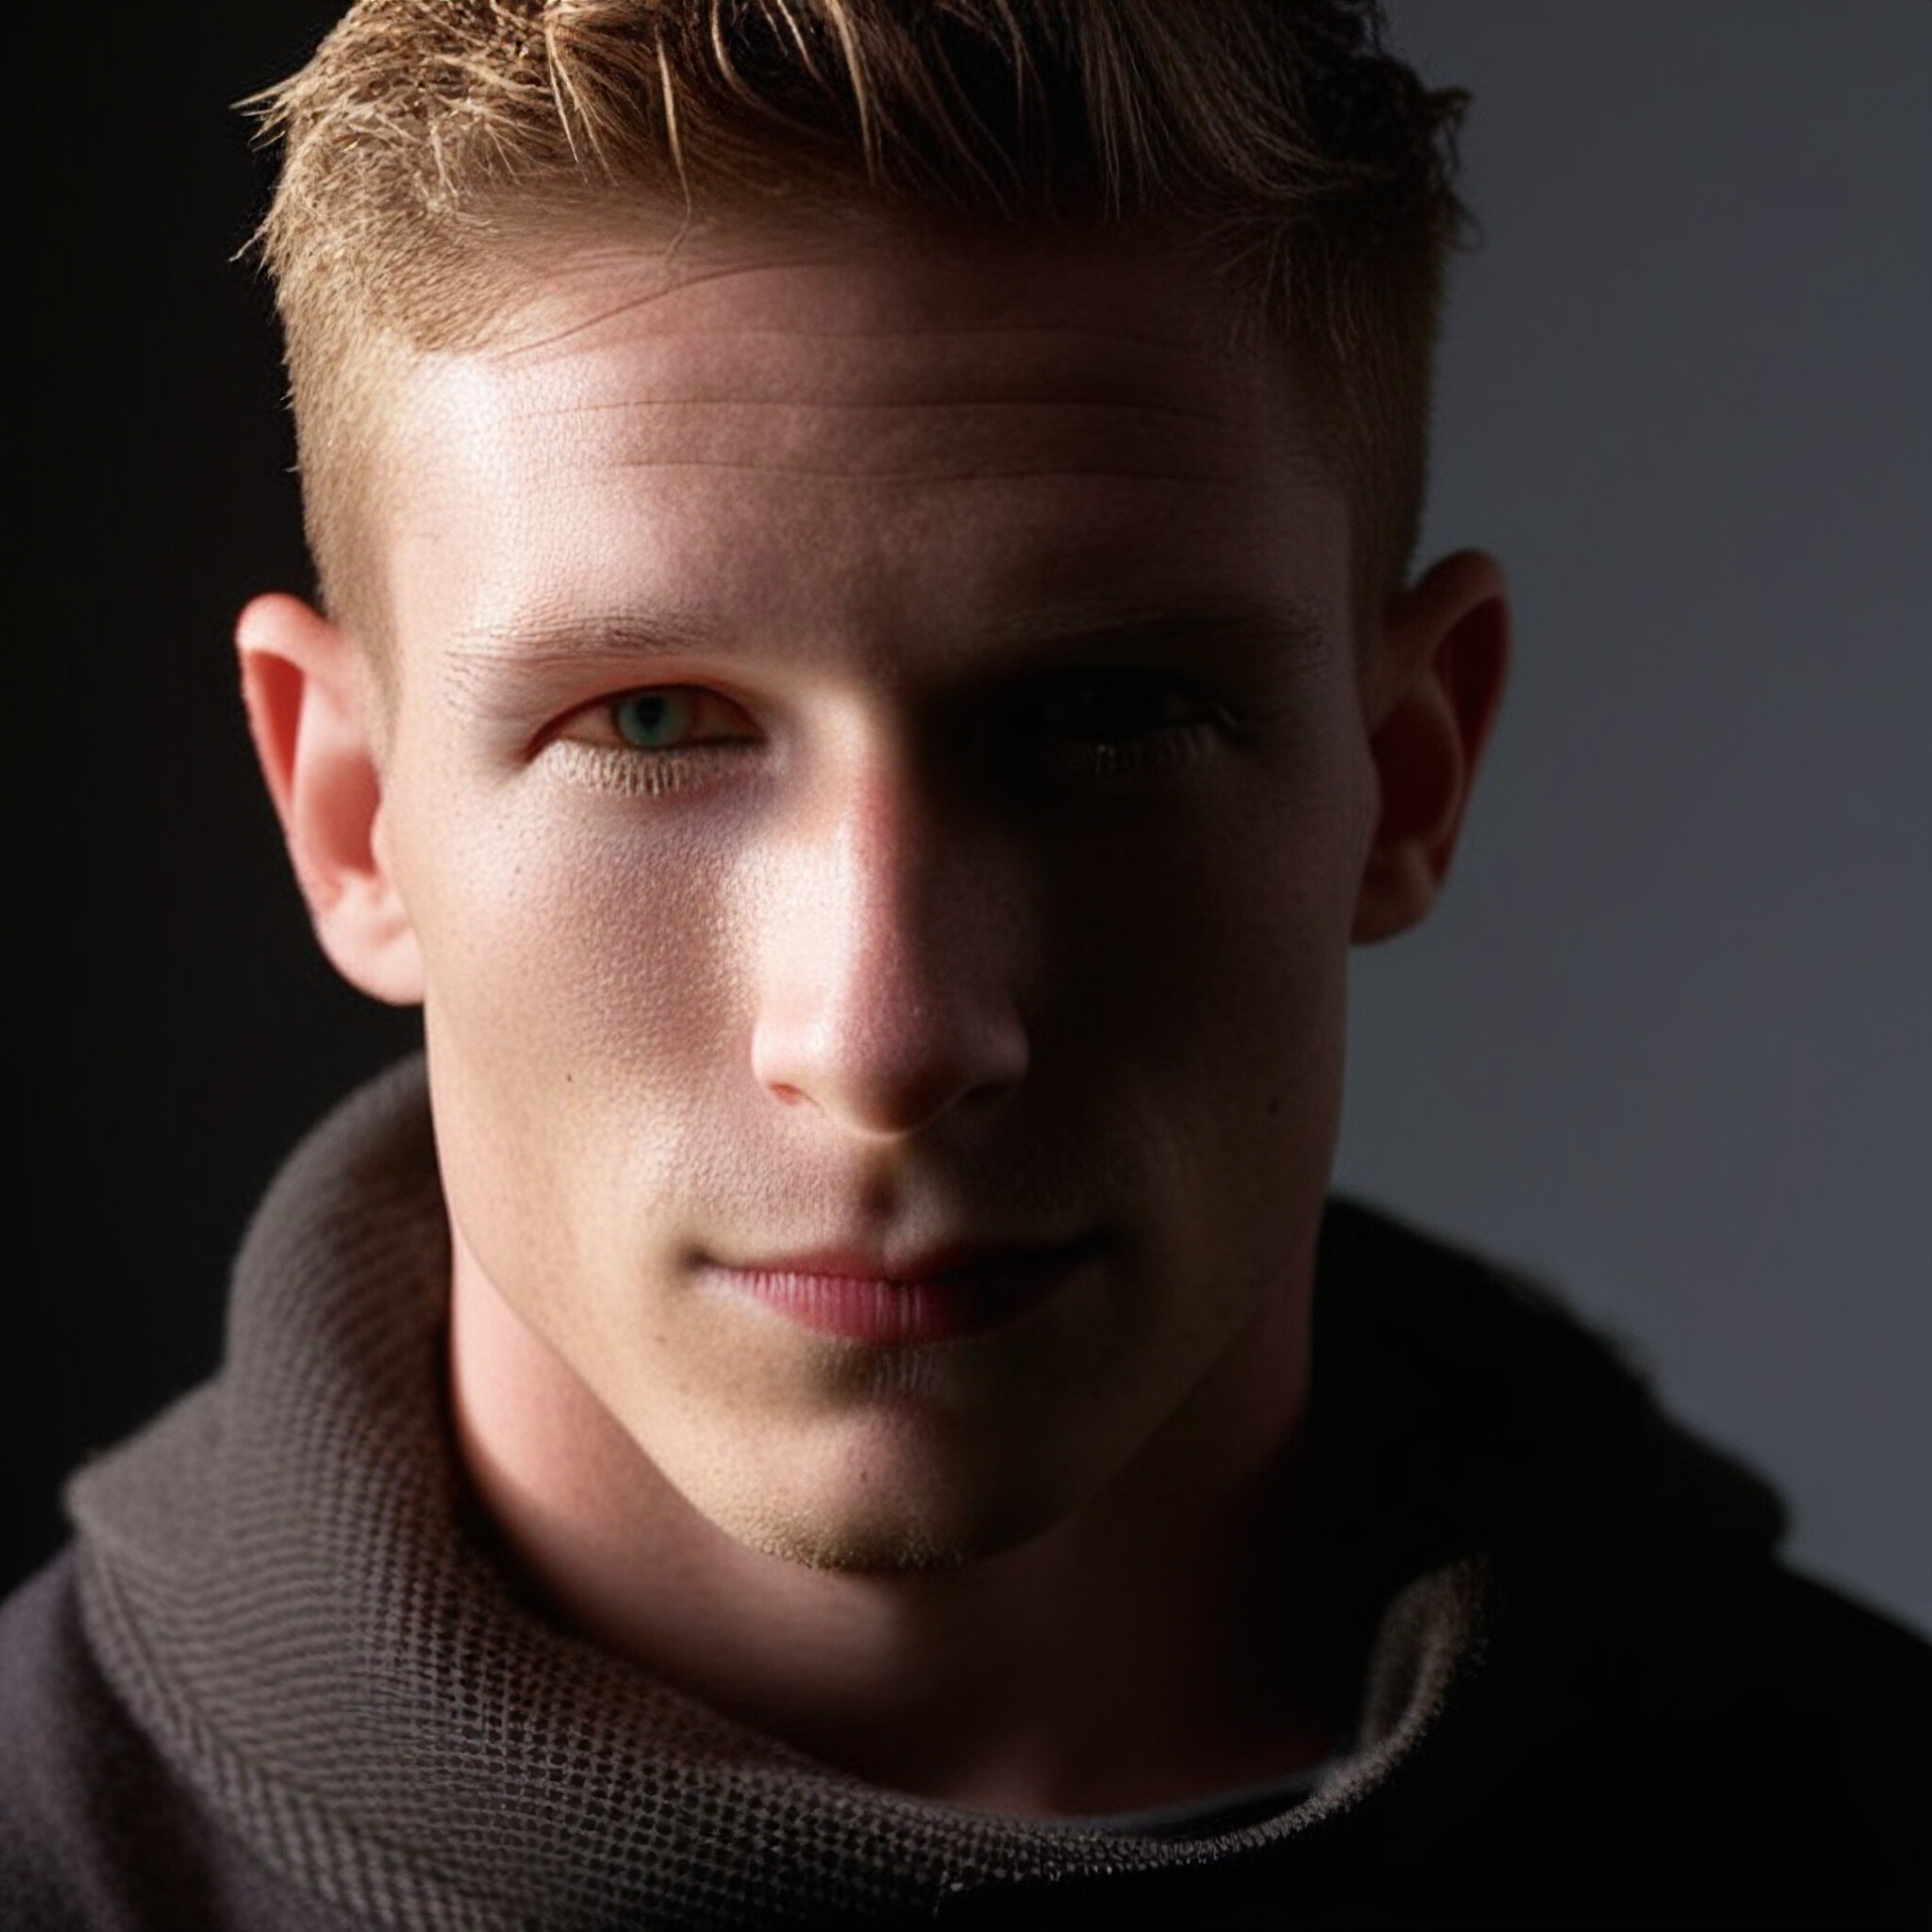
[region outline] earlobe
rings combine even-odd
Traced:
[[[383,792],[375,691],[364,655],[354,640],[305,602],[275,593],[257,598],[242,612],[236,633],[244,701],[254,743],[319,941],[337,971],[361,991],[391,1004],[413,1004],[422,998],[422,967],[413,929],[392,874],[382,834]]]
[[[1373,666],[1364,667],[1364,703],[1378,789],[1378,815],[1357,901],[1353,937],[1357,943],[1374,942],[1409,929],[1428,913],[1447,877],[1476,769],[1495,719],[1507,675],[1509,638],[1507,594],[1500,565],[1481,552],[1462,551],[1444,558],[1392,602]]]

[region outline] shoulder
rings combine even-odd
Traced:
[[[1541,1898],[1546,1916],[1604,1914],[1639,1923],[1761,1923],[1868,1927],[1922,1924],[1932,1907],[1932,1649],[1907,1629],[1772,1561],[1720,1552],[1660,1548],[1614,1571],[1524,1579],[1501,1609],[1495,1641],[1464,1706],[1465,1735],[1445,1740],[1447,1760],[1483,1803],[1449,1853],[1479,1893],[1514,1862],[1508,1893],[1525,1908]]]
[[[1407,1803],[1379,1814],[1401,1829],[1369,1858],[1474,1902],[1494,1921],[1606,1917],[1638,1923],[1925,1924],[1932,1894],[1932,1648],[1916,1633],[1778,1561],[1784,1507],[1762,1478],[1670,1417],[1620,1353],[1544,1290],[1369,1210],[1339,1203],[1324,1231],[1325,1305],[1318,1291],[1316,1402],[1351,1515],[1391,1541],[1385,1577],[1412,1551],[1488,1550],[1496,1581],[1489,1622],[1437,1739],[1416,1762]]]
[[[1730,1763],[1734,1779],[1787,1792],[1786,1808],[1811,1817],[1819,1828],[1831,1817],[1876,1865],[1914,1858],[1922,1889],[1932,1877],[1932,1643],[1891,1619],[1780,1564],[1666,1562],[1639,1599],[1629,1646],[1649,1660],[1665,1700],[1698,1718],[1709,1763]],[[1598,1637],[1606,1648],[1615,1641],[1614,1626]]]
[[[1752,1593],[1757,1614],[1746,1625],[1756,1641],[1741,1650],[1734,1666],[1754,1679],[1777,1687],[1787,1699],[1835,1718],[1859,1744],[1887,1755],[1895,1744],[1923,1769],[1932,1757],[1932,1644],[1909,1628],[1820,1582],[1784,1568],[1774,1566]],[[1728,1633],[1721,1624],[1712,1636],[1722,1642]]]
[[[199,1932],[248,1927],[251,1932],[350,1932],[354,1922],[305,1898],[265,1869],[195,1802],[116,1699],[92,1656],[79,1613],[71,1549],[0,1604],[0,1899],[6,1900],[8,1932],[161,1932],[192,1925]]]

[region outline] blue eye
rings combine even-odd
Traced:
[[[756,718],[737,702],[707,685],[658,685],[602,698],[563,718],[541,748],[544,755],[583,781],[626,795],[658,797],[714,783],[758,753],[766,741]]]
[[[666,754],[728,746],[744,746],[757,741],[759,734],[755,721],[736,703],[705,686],[654,686],[610,700],[602,708],[611,730],[625,749]]]
[[[697,708],[691,691],[672,688],[638,691],[614,703],[611,708],[612,724],[625,743],[641,749],[667,749],[688,736],[693,726]]]

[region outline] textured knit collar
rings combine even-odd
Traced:
[[[1237,1857],[1267,1842],[1312,1836],[1374,1795],[1428,1732],[1481,1649],[1486,1566],[1425,1497],[1394,1541],[1358,1562],[1379,1611],[1357,1748],[1294,1809],[1236,1833],[1182,1841],[983,1815],[885,1792],[805,1759],[551,1625],[524,1602],[487,1553],[451,1449],[441,1365],[448,1243],[420,1062],[409,1062],[351,1098],[297,1151],[264,1201],[237,1263],[225,1360],[218,1376],[75,1480],[69,1501],[80,1531],[83,1612],[92,1644],[126,1705],[213,1811],[275,1870],[328,1902],[404,1928],[766,1925],[925,1922],[947,1897],[994,1885]]]

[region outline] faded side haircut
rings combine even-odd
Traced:
[[[371,574],[385,401],[410,355],[481,346],[529,288],[532,233],[641,203],[693,224],[744,210],[810,219],[857,206],[979,224],[1162,223],[1200,241],[1292,359],[1323,450],[1352,505],[1358,607],[1377,605],[1407,571],[1420,516],[1426,461],[1430,374],[1445,260],[1463,223],[1452,178],[1460,92],[1430,91],[1385,48],[1378,0],[358,0],[300,72],[253,103],[285,156],[261,241],[285,333],[308,536],[325,606],[382,659],[387,613]]]

